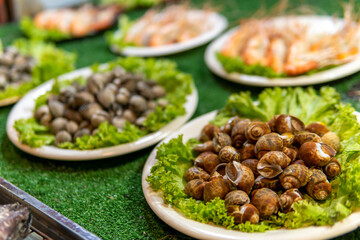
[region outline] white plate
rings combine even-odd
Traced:
[[[271,79],[266,77],[236,73],[227,73],[216,57],[216,52],[219,52],[227,41],[237,29],[237,27],[230,30],[210,44],[207,48],[205,54],[205,62],[210,70],[217,75],[223,78],[234,82],[248,85],[259,86],[298,86],[318,84],[335,80],[352,74],[360,70],[360,57],[358,57],[352,61],[331,69],[322,71],[308,76],[304,75],[295,77],[277,78],[273,78]],[[343,20],[334,18],[329,16],[301,16],[297,17],[297,20],[302,23],[309,23],[309,29],[310,33],[333,32],[343,24]],[[289,19],[285,17],[280,17],[275,20],[281,25]]]
[[[161,192],[154,192],[151,188],[145,178],[150,175],[150,168],[157,162],[156,158],[156,147],[150,155],[144,167],[142,178],[142,186],[145,197],[152,210],[166,223],[175,229],[190,236],[200,239],[231,239],[256,240],[254,239],[280,240],[327,239],[332,238],[354,230],[360,226],[360,212],[356,212],[332,226],[314,227],[316,226],[290,230],[291,229],[284,229],[268,231],[264,233],[247,233],[234,230],[229,230],[222,227],[198,222],[185,217],[175,209],[168,205],[164,204]],[[167,142],[171,139],[176,137],[180,134],[183,134],[183,141],[185,142],[189,139],[198,136],[202,127],[215,117],[217,111],[214,111],[201,116],[191,121],[185,125],[179,130],[157,145]]]
[[[184,42],[180,43],[171,44],[163,46],[155,47],[126,47],[120,50],[115,46],[110,47],[113,52],[118,53],[123,55],[140,56],[148,57],[151,56],[163,56],[185,51],[205,44],[214,38],[219,34],[226,28],[228,24],[227,19],[223,16],[217,13],[212,13],[209,19],[210,22],[213,27],[210,31],[206,32],[199,36]]]
[[[8,116],[7,125],[7,134],[14,145],[15,145],[20,149],[30,154],[41,157],[50,159],[71,161],[90,160],[112,157],[129,153],[151,146],[164,138],[174,131],[181,127],[184,123],[190,119],[196,109],[198,101],[198,95],[195,87],[193,85],[192,94],[187,96],[187,101],[184,106],[186,110],[186,114],[178,117],[156,132],[149,134],[137,140],[137,141],[110,147],[103,148],[92,150],[75,150],[61,149],[54,146],[45,146],[38,148],[32,148],[27,145],[21,143],[18,138],[18,132],[13,128],[14,122],[18,119],[32,117],[35,104],[34,100],[41,95],[50,90],[55,80],[50,80],[29,92],[15,105]],[[90,68],[83,68],[61,76],[59,79],[70,79],[81,76],[87,77],[91,75],[92,71]]]

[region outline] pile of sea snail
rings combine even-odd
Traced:
[[[295,116],[287,115],[276,115],[269,122],[253,121],[236,117],[231,118],[222,128],[209,124],[202,129],[200,139],[201,143],[193,149],[200,154],[194,159],[194,166],[188,169],[184,176],[187,182],[184,192],[195,199],[207,202],[217,197],[224,199],[228,214],[233,216],[236,224],[244,223],[248,221],[254,224],[258,223],[260,219],[266,219],[279,211],[286,212],[292,211],[292,204],[303,199],[302,193],[307,193],[315,200],[325,200],[331,195],[332,189],[328,180],[340,174],[341,170],[340,163],[335,157],[340,145],[339,137],[334,132],[330,132],[324,124],[315,122],[305,127],[304,123]]]
[[[10,47],[5,48],[3,52],[0,51],[0,90],[4,90],[7,86],[12,85],[10,86],[16,87],[23,83],[23,82],[27,82],[31,81],[31,74],[32,70],[35,65],[35,60],[30,56],[26,56],[22,54],[13,46],[8,46]]]
[[[155,81],[145,79],[144,75],[129,73],[119,66],[110,71],[101,73],[95,73],[88,77],[86,86],[81,86],[75,83],[61,90],[59,95],[52,95],[48,98],[47,105],[40,106],[35,112],[35,119],[43,125],[50,127],[52,133],[56,135],[55,144],[74,141],[80,136],[94,134],[98,131],[98,127],[101,123],[106,121],[110,123],[121,131],[125,125],[127,121],[136,125],[142,128],[147,116],[155,110],[157,106],[164,107],[169,103],[164,97],[166,94],[165,88],[159,85]]]

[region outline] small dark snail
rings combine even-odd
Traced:
[[[306,142],[321,142],[321,138],[316,134],[311,132],[299,132],[295,134],[295,142],[300,146]]]
[[[208,173],[212,173],[216,166],[220,163],[220,159],[219,159],[218,155],[213,153],[214,154],[209,154],[204,157],[204,168]]]
[[[223,162],[227,163],[233,161],[239,161],[240,157],[240,155],[234,147],[230,146],[225,146],[220,150],[219,155],[220,161]]]
[[[223,147],[227,146],[231,146],[232,141],[231,140],[230,136],[225,133],[220,132],[216,132],[213,139],[213,143],[215,152],[219,152]]]
[[[226,206],[236,205],[240,205],[240,206],[245,204],[250,203],[250,199],[247,193],[241,190],[236,190],[229,192],[225,197],[225,206],[228,207]]]
[[[184,193],[197,200],[203,200],[204,189],[205,185],[205,181],[202,179],[196,179],[189,181],[186,185],[185,184]]]
[[[305,186],[309,181],[312,174],[312,173],[307,167],[300,164],[292,164],[285,168],[283,172],[280,176],[280,180],[281,184],[285,190],[287,190],[293,188],[299,188]]]
[[[256,157],[255,152],[255,145],[250,143],[246,141],[243,145],[240,151],[241,160],[243,161],[244,160],[254,158]]]
[[[323,171],[329,179],[339,175],[341,172],[341,165],[339,161],[336,158],[332,158],[329,163],[328,163],[323,167]]]
[[[220,131],[219,127],[213,124],[206,124],[202,129],[200,135],[200,141],[203,142],[209,141],[213,139],[215,133],[219,131]]]
[[[269,178],[273,178],[277,176],[282,173],[285,168],[290,164],[291,160],[289,157],[282,152],[278,151],[271,151],[267,153],[259,160],[259,162],[257,166],[258,172],[264,177]]]
[[[208,202],[212,200],[217,197],[221,198],[219,199],[224,199],[226,195],[230,190],[230,187],[227,181],[221,175],[216,172],[211,176],[211,177],[209,182],[205,183],[204,189],[203,196],[205,202]]]
[[[249,194],[254,184],[254,175],[251,169],[237,162],[234,161],[227,164],[225,171],[226,171],[226,176],[229,181],[240,190],[242,190]]]
[[[255,180],[254,185],[254,189],[267,188],[268,188],[274,191],[278,191],[281,190],[281,184],[279,179],[278,178],[274,178],[272,179],[266,178],[260,175]]]
[[[207,141],[194,147],[194,151],[199,153],[204,152],[213,152],[214,150],[214,145],[213,141]]]
[[[298,151],[296,149],[292,148],[284,147],[282,151],[284,153],[291,159],[291,162],[295,161],[297,159]]]
[[[325,165],[329,162],[331,158],[335,156],[336,152],[333,148],[323,143],[307,142],[300,146],[299,153],[300,159],[301,159],[307,164],[305,165],[312,166],[321,167]]]
[[[213,154],[213,152],[203,152],[197,156],[194,161],[194,165],[197,167],[204,168],[204,162],[205,156],[209,154]]]
[[[260,189],[254,190],[252,194],[251,203],[252,204],[258,209],[261,218],[266,218],[278,212],[280,206],[279,203],[279,198],[277,194],[273,191],[270,189],[266,188],[262,188]]]
[[[231,133],[232,144],[235,148],[240,149],[246,140],[245,133],[245,131],[247,127],[251,122],[249,119],[246,119],[236,122],[233,127]]]
[[[250,168],[253,172],[255,178],[259,176],[260,175],[257,170],[257,167],[259,160],[252,158],[251,159],[247,159],[241,162],[241,164]]]
[[[252,121],[247,127],[245,131],[245,137],[250,141],[256,141],[261,137],[271,132],[271,130],[267,123],[266,123],[259,121]]]
[[[185,172],[184,177],[186,181],[190,181],[194,179],[202,179],[206,181],[210,178],[210,176],[206,171],[199,167],[191,167]]]
[[[276,120],[275,124],[275,128],[277,132],[281,134],[289,132],[292,133],[302,131],[304,131],[305,127],[304,123],[299,119],[296,117],[291,115],[287,115],[281,114]]]
[[[326,126],[326,125],[320,122],[316,122],[312,123],[307,126],[306,126],[305,130],[316,134],[320,136],[321,138],[325,133],[329,132],[329,130]]]
[[[295,202],[303,200],[303,198],[301,194],[298,189],[294,188],[295,189],[290,189],[283,193],[280,197],[280,207],[282,212],[286,213],[292,211],[292,204]]]
[[[233,215],[235,224],[239,224],[244,223],[248,221],[252,224],[257,224],[259,221],[259,212],[257,208],[254,205],[250,204],[245,204],[240,207],[238,207],[238,210],[232,212],[231,215],[232,217]]]
[[[255,153],[259,159],[260,152],[264,151],[268,152],[269,151],[281,151],[283,148],[283,141],[280,135],[276,133],[269,133],[259,138],[255,145]]]
[[[311,169],[312,173],[313,173],[306,187],[306,189],[309,195],[313,198],[317,200],[324,200],[330,197],[332,190],[331,184],[328,181],[325,174],[320,170],[318,169]]]
[[[232,129],[237,122],[241,121],[240,117],[236,116],[231,118],[226,122],[226,124],[221,127],[220,130],[225,133],[229,135],[231,134]]]
[[[340,140],[337,134],[333,132],[326,132],[321,138],[322,142],[328,145],[334,149],[336,151],[338,151],[340,147]]]

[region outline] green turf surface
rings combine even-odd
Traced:
[[[6,120],[11,107],[0,108],[0,176],[6,179],[29,193],[72,220],[104,239],[188,239],[188,237],[174,230],[157,217],[148,206],[143,195],[141,185],[141,177],[143,167],[152,147],[128,155],[96,161],[84,162],[66,162],[45,160],[25,154],[12,145],[5,132]],[[222,107],[225,103],[227,97],[233,92],[250,90],[255,94],[264,89],[235,84],[221,79],[212,74],[207,68],[203,59],[206,45],[187,52],[167,57],[178,62],[180,70],[193,74],[199,94],[199,104],[194,117]],[[59,47],[78,53],[78,67],[83,67],[98,62],[105,62],[113,59],[117,56],[110,52],[102,35],[97,35],[92,37],[59,43]],[[243,16],[249,17],[264,3],[270,6],[277,1],[256,1],[225,0],[220,2],[214,0],[212,5],[219,9],[228,17],[231,26],[235,26],[236,20]],[[314,7],[324,9],[320,12],[341,15],[341,8],[337,0],[323,0],[309,1],[296,1],[297,5],[304,3],[310,4]],[[0,26],[0,34],[5,46],[15,39],[22,36],[16,23]],[[342,95],[359,80],[360,73],[348,77],[328,84],[337,89]],[[360,233],[358,230],[338,238],[340,239],[360,239]],[[145,10],[136,10],[128,14],[133,18],[141,15]],[[352,102],[356,108],[360,109],[357,102]],[[360,1],[356,2],[360,5]]]

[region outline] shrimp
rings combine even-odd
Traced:
[[[280,73],[282,73],[284,69],[284,66],[287,54],[287,50],[286,41],[280,36],[275,36],[270,39],[270,42],[267,51],[267,56],[266,54],[268,66],[272,68],[275,72]]]
[[[266,55],[267,49],[269,45],[269,40],[264,32],[260,31],[258,33],[253,36],[249,39],[245,48],[242,54],[242,58],[246,64],[251,65],[255,64],[259,64],[267,66],[267,60]]]

